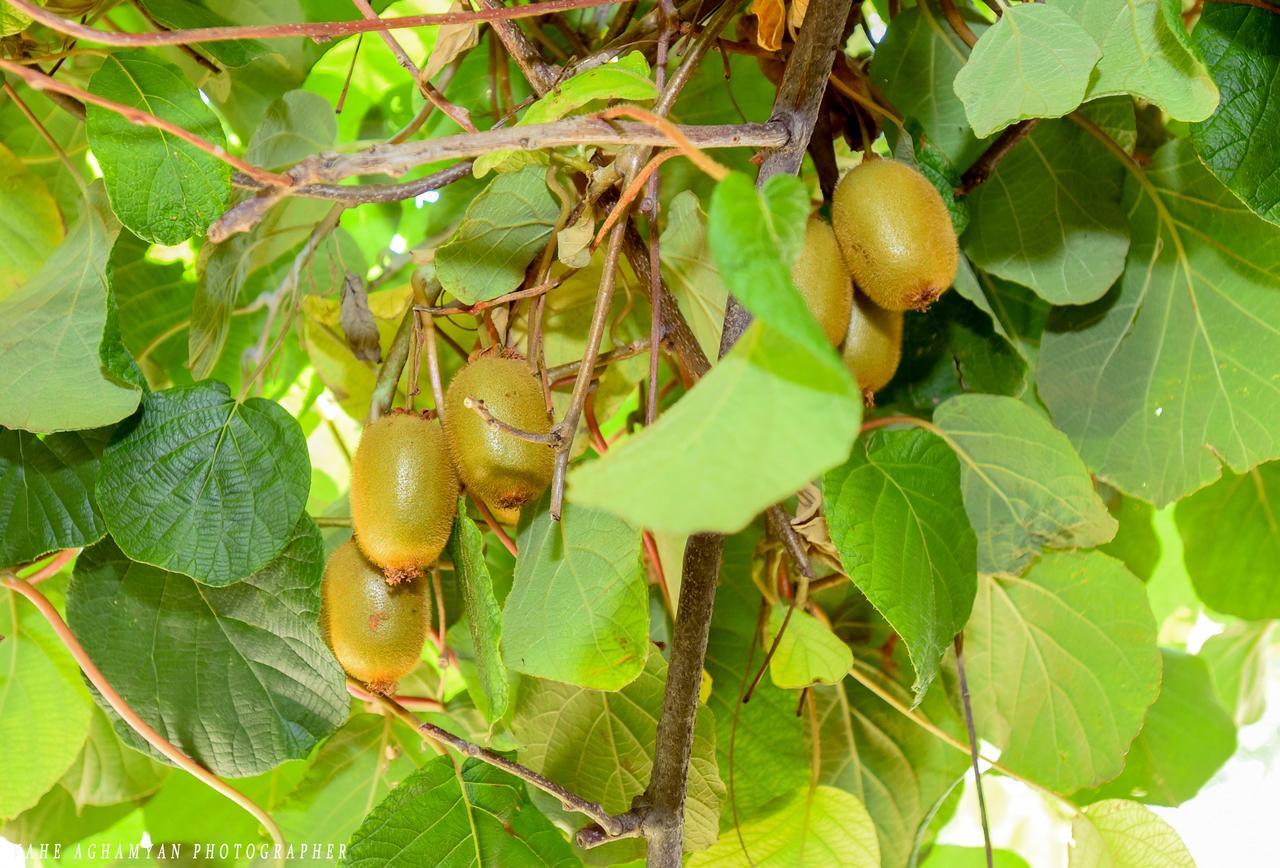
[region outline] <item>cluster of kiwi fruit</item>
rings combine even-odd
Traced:
[[[952,285],[958,264],[958,243],[946,205],[933,185],[913,167],[901,161],[869,157],[842,177],[832,196],[832,225],[815,216],[808,222],[803,247],[792,269],[793,280],[809,309],[859,385],[867,402],[894,377],[901,357],[904,311],[925,309]]]
[[[366,427],[353,459],[350,489],[353,538],[338,548],[327,563],[322,584],[321,628],[324,638],[347,673],[376,693],[391,694],[396,682],[417,665],[427,634],[431,611],[429,584],[422,571],[436,561],[449,540],[462,485],[501,515],[517,514],[520,507],[539,496],[551,480],[554,456],[550,449],[489,424],[467,399],[479,400],[492,416],[516,428],[542,434],[550,432],[551,421],[539,383],[523,359],[512,354],[487,351],[474,356],[453,378],[445,395],[443,425],[436,414],[394,410]]]

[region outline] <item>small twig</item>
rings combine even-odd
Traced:
[[[82,195],[87,196],[87,188],[79,170],[72,163],[66,152],[17,92],[7,81],[3,81],[3,91],[18,107],[22,113],[56,154],[71,177],[81,190]]]
[[[394,700],[409,710],[419,710],[436,712],[443,711],[444,707],[440,701],[434,698],[403,695],[395,695]],[[378,696],[367,691],[352,681],[348,681],[347,688],[351,695],[363,701],[376,704],[380,700]]]
[[[432,740],[451,748],[466,757],[478,759],[520,779],[553,797],[567,810],[583,814],[591,819],[610,834],[622,833],[622,827],[615,817],[598,804],[586,800],[542,775],[501,755],[466,740],[430,723],[419,719],[393,698],[378,696],[379,704]]]
[[[501,307],[516,301],[532,298],[542,295],[560,285],[560,280],[541,283],[540,284],[470,305],[459,302],[453,302],[448,304],[427,306],[420,305],[415,308],[418,312],[434,315],[476,314],[492,308]]]
[[[969,742],[969,748],[983,834],[987,868],[993,868],[993,852],[980,768],[978,744],[971,702],[963,660],[963,632],[956,634],[953,645],[955,652],[960,692]]]
[[[579,419],[594,372],[616,285],[618,260],[627,224],[621,221],[613,230],[606,252],[601,281],[580,367],[565,415],[551,433],[558,438],[556,457],[551,485],[550,515],[558,521],[562,514],[565,478]]]
[[[420,313],[420,319],[422,323],[428,363],[428,371],[436,413],[443,423],[445,409],[445,405],[436,339],[436,332],[433,316],[429,313]]]
[[[963,174],[957,193],[967,194],[986,181],[999,163],[1024,139],[1028,136],[1038,123],[1039,119],[1033,118],[1018,122],[1006,128],[996,139]]]
[[[42,567],[28,576],[22,577],[22,580],[33,586],[58,574],[62,567],[77,556],[81,549],[73,548],[59,551]]]
[[[318,527],[352,527],[352,520],[350,516],[313,516],[312,519]]]
[[[516,544],[501,526],[487,505],[478,497],[468,491],[469,496],[489,528],[498,538],[513,558],[518,556],[518,550]]]
[[[280,23],[260,25],[210,27],[143,33],[111,32],[72,22],[27,0],[7,0],[10,5],[30,18],[59,33],[94,43],[119,47],[146,47],[255,39],[270,39],[302,37],[322,41],[363,33],[438,25],[504,21],[613,4],[618,0],[551,0],[507,7],[492,7],[475,11],[463,11],[384,18],[377,20],[362,19],[336,22]]]
[[[745,704],[749,702],[756,688],[760,682],[780,644],[782,638],[788,627],[797,603],[796,598],[793,597],[788,606],[781,624],[770,645],[758,670],[743,694],[741,702]]]
[[[719,181],[728,175],[728,169],[705,154],[684,132],[681,127],[658,114],[631,105],[621,105],[606,110],[600,114],[601,119],[610,120],[621,117],[630,117],[640,121],[665,135],[677,149],[700,169],[714,180]]]
[[[517,427],[495,416],[487,407],[484,401],[477,397],[468,395],[463,401],[463,406],[474,411],[489,427],[523,440],[556,448],[560,442],[559,435],[554,431],[544,434],[525,430]]]
[[[535,93],[541,96],[545,94],[555,85],[560,75],[560,69],[545,62],[538,50],[514,21],[495,19],[490,20],[490,26],[497,35],[503,46],[519,67]],[[486,10],[498,11],[507,8],[502,6],[495,0],[478,0],[478,4]],[[564,9],[581,8],[602,5],[599,1],[575,6],[563,6]],[[561,11],[547,8],[547,12]]]
[[[29,582],[11,576],[0,580],[0,584],[30,601],[47,621],[89,681],[112,708],[138,735],[170,761],[248,812],[262,825],[277,848],[284,850],[285,842],[278,826],[270,815],[249,797],[232,787],[177,748],[134,711],[106,678],[50,601]]]
[[[598,371],[610,364],[640,355],[648,351],[649,343],[647,339],[641,339],[598,355],[595,361],[595,369]],[[547,381],[553,385],[563,382],[567,378],[576,376],[582,366],[582,360],[577,360],[547,369]]]
[[[971,50],[976,44],[978,39],[961,15],[954,3],[954,0],[940,0],[941,8],[944,16],[955,33]]]
[[[38,71],[5,59],[0,59],[0,69],[14,74],[23,79],[28,86],[36,90],[56,92],[113,111],[132,123],[152,127],[177,137],[198,149],[222,161],[251,177],[266,184],[288,187],[293,182],[289,177],[255,166],[179,126],[149,113],[102,97],[44,74]]]

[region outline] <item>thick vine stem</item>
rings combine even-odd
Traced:
[[[963,174],[958,192],[962,194],[967,194],[987,180],[1000,162],[1024,139],[1028,136],[1040,120],[1033,118],[1018,122],[1006,128],[997,138]]]
[[[141,737],[171,762],[250,813],[264,828],[271,839],[278,853],[283,854],[287,844],[278,826],[270,815],[250,798],[225,782],[173,745],[136,713],[111,684],[81,644],[52,603],[32,584],[8,573],[0,575],[0,585],[24,597],[32,603],[49,624],[90,682],[118,715]],[[47,567],[31,578],[36,578],[46,571]],[[278,863],[284,864],[282,854]]]
[[[687,777],[702,674],[724,541],[720,534],[698,534],[691,537],[686,546],[680,594],[662,710],[658,725],[653,771],[649,785],[637,804],[646,812],[642,824],[648,843],[647,868],[677,868],[681,865],[684,833],[683,812],[687,789]],[[787,141],[764,158],[757,181],[761,186],[773,175],[798,171],[812,133],[843,28],[851,7],[851,0],[815,0],[809,5],[796,45],[786,65],[771,117],[787,128]],[[725,355],[750,324],[751,316],[730,296],[727,305],[719,355]]]

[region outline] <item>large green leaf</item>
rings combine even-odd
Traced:
[[[1186,140],[1161,146],[1147,171],[1135,169],[1125,189],[1132,241],[1124,276],[1104,299],[1080,309],[1057,308],[1051,316],[1042,342],[1038,372],[1039,392],[1055,419],[1096,474],[1125,492],[1162,506],[1216,479],[1224,463],[1238,473],[1280,453],[1280,292],[1280,228],[1255,216],[1205,169]]]
[[[969,57],[966,48],[950,27],[934,2],[923,0],[910,8],[904,8],[889,24],[887,32],[873,55],[869,70],[872,79],[898,110],[921,124],[930,141],[944,152],[957,169],[964,170],[984,151],[985,143],[977,138],[970,127],[964,105],[956,95],[952,84]],[[975,33],[981,34],[987,25],[973,16],[968,21]]]
[[[496,599],[485,558],[483,537],[476,525],[466,514],[464,505],[460,504],[448,549],[462,593],[464,608],[471,637],[473,657],[480,687],[479,695],[472,695],[477,706],[491,722],[503,718],[508,704],[508,672],[503,664],[500,646],[502,630],[502,612]]]
[[[967,755],[938,739],[853,680],[848,678],[842,685],[815,688],[812,695],[817,707],[820,769],[817,782],[847,790],[863,802],[876,826],[882,863],[887,868],[906,868],[916,853],[923,827],[968,768]],[[957,739],[964,739],[963,725],[939,688],[930,691],[917,711]],[[896,684],[889,687],[906,704],[911,698],[908,690]]]
[[[60,861],[64,864],[72,863],[76,851],[69,846],[79,842],[81,857],[96,840],[109,839],[112,844],[136,844],[144,833],[142,816],[135,803],[120,803],[108,806],[77,806],[71,794],[60,783],[44,794],[36,805],[3,824],[3,834],[6,841],[31,848],[33,856],[47,846],[50,856],[60,844],[63,856]],[[132,829],[121,837],[111,835],[121,827]]]
[[[1208,665],[1200,658],[1164,648],[1160,694],[1148,711],[1142,730],[1129,749],[1122,773],[1098,788],[1074,795],[1076,801],[1091,801],[1108,798],[1129,798],[1148,804],[1176,806],[1192,798],[1233,754],[1237,744],[1235,724],[1216,696]]]
[[[1274,223],[1280,223],[1280,156],[1269,137],[1255,133],[1280,127],[1280,28],[1275,27],[1272,11],[1209,1],[1205,6],[1193,34],[1194,44],[1202,54],[1223,97],[1214,115],[1192,127],[1191,138],[1199,155],[1214,174],[1259,215]]]
[[[984,572],[1017,572],[1044,548],[1093,547],[1113,538],[1117,525],[1093,487],[1088,471],[1065,436],[1051,425],[1038,410],[1016,399],[987,395],[961,395],[944,402],[935,412],[934,423],[946,434],[960,459],[965,508],[978,539],[978,568]]]
[[[437,249],[435,258],[436,274],[443,288],[458,299],[470,303],[492,299],[516,289],[524,278],[526,268],[549,239],[560,213],[560,205],[546,187],[545,168],[531,167],[497,177],[471,202],[462,221],[448,242]]]
[[[270,168],[284,168],[313,154],[330,149],[336,140],[337,130],[333,106],[322,96],[302,90],[293,90],[284,94],[269,106],[246,149],[245,158],[255,164]]]
[[[851,793],[827,786],[799,789],[783,799],[773,811],[756,819],[741,823],[735,831],[724,834],[714,847],[688,859],[689,868],[743,866],[758,866],[772,868],[800,865],[837,865],[852,868],[875,868],[881,864],[876,830],[865,806]]]
[[[68,621],[78,638],[132,708],[171,742],[219,775],[242,776],[258,773],[303,755],[346,720],[349,704],[342,672],[321,638],[318,625],[322,545],[316,525],[304,517],[283,553],[265,568],[228,588],[209,588],[181,575],[131,561],[108,540],[86,551],[78,561],[68,600]]]
[[[56,202],[44,181],[32,171],[4,144],[0,144],[0,300],[37,273],[42,265],[64,238],[63,219]]]
[[[1089,84],[1088,98],[1093,99],[1110,95],[1129,94],[1158,105],[1177,120],[1200,121],[1209,116],[1218,104],[1218,91],[1211,77],[1192,51],[1186,32],[1182,30],[1179,0],[1130,0],[1122,4],[1109,0],[1058,0],[1057,7],[1070,14],[1102,48],[1102,57]]]
[[[40,438],[26,432],[0,429],[0,515],[5,516],[5,526],[0,532],[0,565],[16,565],[34,560],[57,549],[82,547],[97,541],[107,532],[93,494],[103,442],[102,432],[65,432]]]
[[[44,618],[33,606],[10,591],[0,589],[0,633],[5,639],[0,645],[0,765],[5,771],[0,777],[0,820],[12,818],[36,805],[44,793],[57,783],[78,756],[89,731],[92,704],[75,661]]]
[[[742,694],[762,663],[767,647],[759,633],[762,597],[752,582],[752,557],[759,535],[749,531],[726,539],[720,578],[704,666],[712,681],[712,690],[706,706],[715,713],[716,743],[721,774],[728,786],[729,810],[742,819],[760,812],[764,806],[803,785],[810,779],[810,756],[804,745],[805,722],[796,715],[796,694],[778,687],[768,678],[760,680],[749,703],[741,702]]]
[[[79,755],[61,779],[61,785],[72,797],[77,807],[106,806],[139,799],[149,795],[161,787],[170,769],[156,762],[148,756],[125,745],[116,733],[106,713],[94,706],[87,738]]]
[[[766,635],[770,647],[786,620],[786,628],[778,642],[775,652],[770,661],[770,676],[775,685],[785,689],[796,689],[818,684],[837,684],[844,678],[853,662],[851,649],[814,616],[798,608],[787,617],[787,605],[777,604],[771,608]]]
[[[666,226],[661,235],[659,248],[663,276],[707,358],[715,358],[718,353],[728,292],[712,258],[709,246],[707,222],[695,194],[685,189],[675,196],[665,210]]]
[[[385,714],[356,713],[319,747],[303,778],[274,815],[290,841],[344,843],[359,826],[368,812],[434,754],[416,730],[397,719]]]
[[[186,29],[227,26],[233,23],[196,0],[146,0],[141,5],[158,21],[169,29]],[[254,40],[228,40],[200,44],[200,48],[225,67],[242,67],[257,57],[271,52],[265,43]],[[234,23],[240,23],[240,19],[236,18]]]
[[[860,421],[861,403],[844,367],[830,369],[809,351],[763,323],[753,323],[734,346],[733,350],[650,428],[612,448],[603,459],[579,466],[570,475],[569,497],[571,501],[615,512],[636,525],[656,531],[687,533],[704,530],[731,532],[742,528],[763,509],[789,495],[846,457]]]
[[[1063,116],[1078,107],[1085,97],[1092,71],[1102,55],[1093,38],[1060,8],[1039,4],[1010,6],[994,25],[981,35],[967,62],[954,79],[955,94],[962,100],[970,124],[978,137],[986,137],[1021,119]]]
[[[848,575],[905,642],[916,676],[913,688],[918,703],[938,672],[938,663],[968,619],[975,592],[976,545],[961,496],[959,463],[948,445],[933,434],[916,429],[908,431],[874,431],[856,444],[848,462],[824,476],[824,495],[829,531]]]
[[[458,762],[449,756],[440,756],[427,763],[393,790],[371,813],[352,836],[343,866],[381,866],[401,864],[448,866],[538,866],[573,865],[577,861],[562,834],[528,802],[522,781],[503,771],[473,758]]]
[[[132,122],[112,110],[89,103],[86,120],[90,144],[101,168],[112,206],[120,220],[138,236],[162,244],[176,244],[193,235],[202,234],[221,213],[229,198],[231,166],[165,131]],[[201,99],[195,85],[178,68],[143,50],[110,53],[90,81],[89,89],[93,94],[149,113],[181,127],[225,150],[228,142],[217,117]]]
[[[1196,863],[1173,828],[1147,808],[1134,802],[1119,800],[1107,800],[1087,807],[1078,814],[1072,824],[1072,841],[1069,853],[1068,868],[1183,868],[1195,868]]]
[[[221,382],[207,381],[198,385],[147,394],[141,419],[121,429],[105,451],[96,493],[114,539],[129,558],[185,574],[214,587],[228,585],[265,566],[282,550],[296,529],[310,487],[310,466],[305,439],[297,422],[278,404],[258,397],[238,404]]]
[[[1238,476],[1229,472],[1215,484],[1178,503],[1176,513],[1178,529],[1184,544],[1184,560],[1198,597],[1210,608],[1246,619],[1280,618],[1280,462],[1270,462]]]
[[[1234,622],[1228,625],[1222,633],[1209,638],[1201,648],[1198,656],[1205,660],[1211,671],[1216,694],[1238,727],[1256,722],[1262,715],[1265,708],[1269,670],[1267,664],[1268,651],[1275,634],[1274,622],[1261,622]]]
[[[0,425],[40,432],[100,427],[127,417],[138,405],[140,390],[105,373],[101,351],[107,319],[109,284],[106,264],[120,225],[111,214],[100,186],[94,186],[78,220],[62,243],[28,282],[0,301],[0,356],[6,360],[5,387],[0,393]]]
[[[645,789],[651,773],[655,735],[666,676],[666,663],[660,654],[652,653],[641,675],[617,693],[590,690],[543,679],[523,684],[511,729],[523,747],[518,756],[521,762],[586,799],[601,803],[606,810],[616,814],[629,809],[633,798]],[[708,848],[717,838],[721,804],[726,793],[717,768],[714,722],[710,711],[702,706],[697,714],[685,806],[685,850],[690,851]]]
[[[519,535],[514,583],[503,609],[502,653],[509,668],[531,675],[600,690],[617,690],[632,681],[644,668],[649,651],[647,591],[640,565],[640,532],[608,513],[570,504],[558,522],[551,519],[545,496]],[[547,630],[548,623],[572,624],[572,629]]]
[[[109,265],[112,293],[118,305],[122,341],[128,350],[145,366],[148,357],[182,332],[189,321],[195,285],[181,262],[157,262],[146,258],[149,244],[131,233],[125,232],[118,237],[112,250]]]
[[[972,218],[964,238],[964,250],[979,268],[1032,289],[1041,297],[1055,304],[1078,304],[1092,301],[1105,294],[1122,272],[1129,241],[1128,225],[1121,203],[1125,170],[1111,154],[1078,125],[1066,119],[1042,123],[998,165],[989,180],[969,196]]]
[[[1076,553],[1047,553],[1023,576],[982,576],[972,618],[966,631],[966,664],[978,734],[999,747],[1001,764],[1055,791],[1066,793],[1107,781],[1121,770],[1126,754],[1158,692],[1161,667],[1156,632],[1144,586],[1116,560],[1096,552]]]

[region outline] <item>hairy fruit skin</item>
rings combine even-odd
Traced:
[[[470,491],[495,510],[517,508],[538,497],[550,483],[555,453],[546,445],[532,442],[492,426],[473,409],[464,403],[468,397],[479,399],[493,417],[518,429],[540,434],[550,433],[551,423],[540,386],[523,359],[485,354],[460,369],[451,382],[445,396],[445,431],[449,449],[460,477]]]
[[[396,682],[416,667],[426,638],[431,610],[427,582],[420,578],[389,586],[378,568],[366,560],[352,540],[335,550],[326,565],[321,588],[321,629],[323,638],[347,673],[368,686],[371,691],[384,694],[392,693]]]
[[[853,294],[848,272],[834,232],[823,220],[815,217],[808,220],[804,244],[792,267],[792,279],[814,317],[822,328],[832,346],[838,347],[846,331],[851,313]]]
[[[925,309],[953,284],[958,264],[958,244],[950,216],[940,194],[926,178],[909,165],[895,160],[877,159],[865,161],[848,172],[835,188],[832,207],[833,226],[847,265],[858,287],[881,308],[900,311]]]
[[[365,428],[352,463],[350,498],[355,539],[366,557],[385,571],[389,582],[411,577],[436,560],[449,539],[458,499],[459,485],[440,424],[413,413],[391,413]]]
[[[893,378],[901,358],[903,327],[903,315],[901,311],[884,310],[861,293],[857,293],[842,350],[842,359],[870,403],[871,396],[886,385]]]

